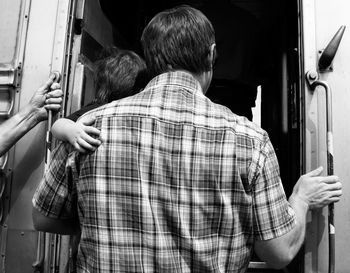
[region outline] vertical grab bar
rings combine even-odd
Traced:
[[[312,91],[315,91],[317,86],[321,86],[324,88],[326,96],[326,126],[327,134],[326,138],[327,142],[327,175],[334,175],[334,168],[333,145],[333,133],[332,110],[332,98],[331,89],[327,82],[318,80],[318,74],[314,72],[307,72],[306,76],[309,83]],[[335,236],[334,213],[334,203],[328,204],[328,226],[329,248],[329,268],[328,273],[335,273]]]
[[[45,172],[47,168],[49,163],[52,147],[52,138],[51,129],[53,121],[52,111],[50,109],[48,112],[48,122],[46,136],[46,148],[45,167]],[[61,78],[61,74],[59,72],[55,71],[51,73],[50,78],[52,78],[54,82],[58,83],[59,82]]]
[[[43,272],[43,268],[45,255],[45,233],[43,232],[39,232],[38,237],[38,238],[37,257],[35,262],[32,265],[33,268],[35,273],[39,272]]]
[[[39,232],[38,237],[37,257],[32,266],[34,268],[34,272],[43,272],[44,267],[45,251],[46,236],[45,232]],[[52,146],[51,148],[52,141],[51,143],[52,138],[51,131],[52,122],[53,120],[51,111],[48,111],[48,123],[46,135],[46,140],[45,147],[46,145],[45,164],[45,173],[47,169],[49,164],[49,163],[51,152]],[[56,71],[55,71],[50,74],[50,78],[55,82],[59,82],[61,77],[60,73]]]

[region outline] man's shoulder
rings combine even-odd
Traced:
[[[211,102],[210,104],[211,106],[209,111],[211,111],[215,117],[222,122],[216,124],[222,124],[230,130],[235,134],[244,137],[258,140],[259,141],[265,141],[267,136],[267,132],[255,123],[249,120],[245,116],[240,116],[234,113],[228,108],[225,106]]]
[[[114,115],[119,112],[124,112],[130,107],[137,104],[131,99],[132,95],[131,97],[127,97],[119,100],[116,100],[98,107],[87,112],[82,116],[90,115],[94,115],[97,119],[107,117],[111,115]]]

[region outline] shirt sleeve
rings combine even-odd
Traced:
[[[253,206],[254,228],[254,236],[262,240],[267,240],[279,237],[294,228],[295,224],[295,213],[286,198],[280,176],[278,161],[273,147],[267,135],[266,136],[259,155],[260,166],[261,166],[253,188]]]
[[[32,200],[33,207],[39,211],[45,216],[54,218],[67,219],[76,216],[77,207],[76,209],[77,196],[75,184],[73,180],[75,176],[74,171],[75,168],[72,168],[72,161],[71,157],[74,156],[74,152],[70,154],[70,148],[68,143],[61,142],[53,151],[49,167],[37,188]]]

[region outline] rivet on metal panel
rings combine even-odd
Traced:
[[[317,72],[315,71],[308,71],[307,74],[307,80],[310,82],[316,81],[318,78],[319,77]]]

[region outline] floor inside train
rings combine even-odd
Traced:
[[[190,0],[186,1],[176,0],[158,1],[152,0],[118,1],[100,0],[102,9],[115,27],[115,45],[134,50],[142,55],[140,40],[143,29],[148,22],[157,12],[181,4],[187,4],[199,9],[209,18],[215,28],[218,58],[214,71],[213,81],[207,95],[211,99],[228,107],[235,113],[252,119],[252,108],[259,109],[258,116],[261,127],[267,131],[275,148],[281,170],[281,176],[287,196],[292,192],[293,186],[302,172],[301,129],[300,87],[299,76],[298,10],[297,1],[277,0],[232,0],[222,1]],[[290,272],[302,272],[302,254],[289,267]],[[256,268],[249,272],[272,272],[271,269],[262,269]]]

